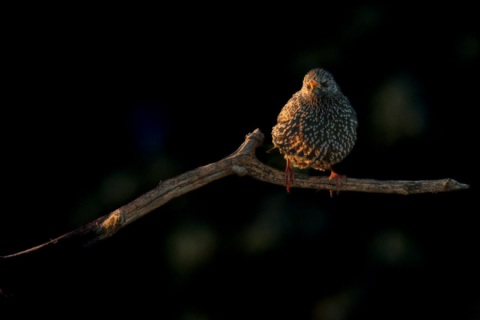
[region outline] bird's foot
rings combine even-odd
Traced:
[[[339,193],[341,185],[340,178],[344,178],[345,180],[345,182],[347,182],[347,178],[346,175],[340,175],[334,172],[332,168],[330,167],[331,174],[329,178],[329,182],[330,181],[334,178],[338,179],[337,180],[337,196]],[[333,190],[330,190],[330,195],[332,198],[333,194]]]
[[[295,184],[295,181],[293,172],[290,167],[288,158],[287,161],[287,166],[285,172],[285,182],[287,190],[288,193],[290,189],[290,186]]]

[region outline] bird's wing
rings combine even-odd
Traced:
[[[277,122],[280,124],[289,121],[293,116],[299,108],[298,97],[300,93],[301,92],[296,92],[292,97],[286,104],[282,109],[279,115],[278,114]]]
[[[278,123],[274,128],[272,133],[274,140],[274,144],[284,153],[297,156],[305,159],[309,158],[313,158],[315,154],[318,154],[319,150],[315,150],[315,144],[314,127],[318,125],[316,117],[313,115],[309,116],[309,112],[317,112],[314,110],[294,103],[298,105],[292,113],[293,108],[286,110],[284,114],[283,112],[285,108],[279,116],[279,120],[282,116],[283,121]]]

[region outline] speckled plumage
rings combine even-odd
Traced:
[[[278,124],[273,127],[272,134],[274,146],[279,149],[281,153],[297,167],[302,168],[311,167],[318,170],[331,169],[331,166],[343,160],[352,149],[356,140],[356,131],[358,123],[355,110],[351,106],[349,101],[343,94],[330,73],[323,69],[317,68],[308,72],[304,79],[302,89],[294,94],[281,111],[277,120]]]

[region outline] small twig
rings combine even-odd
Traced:
[[[253,133],[247,135],[245,142],[231,155],[217,162],[198,168],[162,182],[156,187],[128,204],[73,231],[41,245],[12,255],[4,256],[0,258],[10,258],[33,252],[45,247],[73,240],[79,240],[83,246],[90,246],[115,234],[117,231],[174,198],[201,187],[215,180],[234,174],[241,176],[247,175],[259,180],[270,183],[284,186],[285,176],[284,172],[272,168],[261,163],[255,156],[255,149],[263,143],[264,135],[257,128]],[[452,179],[413,181],[383,181],[348,178],[348,182],[342,183],[342,192],[347,191],[378,193],[393,193],[406,195],[411,194],[433,192],[445,192],[470,188],[467,184],[462,184]],[[336,190],[336,181],[330,182],[327,177],[310,177],[296,173],[294,187],[324,190]]]

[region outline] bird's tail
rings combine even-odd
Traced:
[[[275,151],[276,149],[278,151],[279,150],[278,147],[274,146],[276,147],[273,147],[273,148],[266,151],[266,153],[271,153]]]

